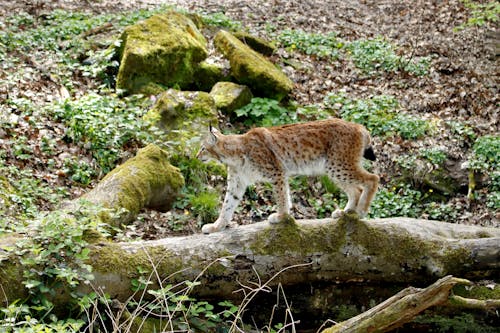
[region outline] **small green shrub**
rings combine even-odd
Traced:
[[[473,153],[469,161],[469,166],[471,169],[483,172],[498,170],[500,167],[500,135],[486,135],[478,138],[475,142],[472,149]]]
[[[248,126],[252,125],[265,126],[265,127],[286,124],[295,122],[297,119],[296,114],[288,109],[280,105],[279,102],[273,99],[266,98],[254,97],[249,104],[235,111],[237,117],[243,119],[243,123]]]
[[[438,166],[442,165],[446,160],[447,159],[447,155],[443,148],[435,147],[434,148],[430,148],[420,149],[419,154],[419,155],[427,160],[431,163]]]
[[[54,115],[55,119],[62,121],[67,128],[65,135],[65,140],[72,142],[91,153],[99,168],[96,172],[107,173],[115,167],[124,146],[147,139],[147,125],[141,118],[145,111],[141,104],[144,100],[137,96],[121,99],[112,95],[87,94],[76,100],[68,100],[47,108],[47,112]]]
[[[344,47],[344,42],[339,39],[336,33],[331,32],[326,34],[307,33],[301,30],[295,30],[287,29],[277,35],[277,39],[281,46],[292,51],[299,50],[308,55],[314,55],[320,58],[326,58],[337,59],[340,55],[340,50]]]
[[[49,314],[52,309],[52,304],[50,300],[58,290],[70,289],[75,307],[81,297],[75,289],[79,284],[93,280],[92,267],[87,264],[89,257],[88,243],[85,238],[88,232],[99,232],[106,234],[102,223],[97,216],[104,209],[88,205],[83,205],[81,210],[71,213],[57,212],[41,217],[31,225],[30,238],[25,238],[17,243],[17,254],[21,256],[21,263],[24,268],[23,279],[22,283],[30,293],[29,304],[41,314]]]
[[[455,31],[462,30],[468,27],[477,26],[482,26],[488,23],[494,23],[499,21],[500,11],[500,3],[497,1],[490,1],[485,3],[481,3],[476,1],[470,0],[462,0],[466,8],[469,8],[471,16],[466,22],[455,28]]]
[[[199,193],[189,195],[189,201],[191,208],[193,212],[198,218],[201,225],[208,223],[213,223],[216,219],[218,215],[218,210],[220,194],[214,191],[207,191]]]
[[[431,129],[430,124],[426,121],[397,111],[399,106],[398,102],[393,96],[375,96],[369,99],[350,99],[343,93],[338,94],[330,93],[325,97],[324,102],[326,106],[339,111],[342,118],[346,120],[362,124],[367,127],[372,134],[386,137],[395,134],[399,135],[405,139],[417,139],[422,137],[429,133]]]
[[[241,30],[242,26],[241,22],[232,20],[232,19],[227,16],[224,13],[218,12],[217,13],[207,14],[202,15],[202,20],[204,24],[212,26],[226,28],[233,31]]]
[[[371,205],[369,216],[380,218],[397,216],[416,217],[420,216],[422,210],[419,206],[419,204],[423,198],[422,192],[412,189],[410,185],[405,184],[401,184],[391,188],[381,188],[377,193]]]
[[[397,55],[395,46],[383,38],[374,38],[376,39],[358,40],[349,43],[346,47],[356,67],[368,74],[372,74],[378,71],[394,72],[395,71],[404,71],[419,76],[428,74],[430,63],[430,58],[421,58],[417,61],[406,57]]]

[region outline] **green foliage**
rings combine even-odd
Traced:
[[[191,210],[198,218],[200,224],[211,222],[215,220],[218,214],[218,208],[220,197],[220,192],[206,187],[210,177],[219,177],[224,178],[226,175],[225,167],[220,164],[211,162],[204,163],[197,159],[181,155],[175,155],[171,157],[171,163],[179,168],[184,177],[185,183],[182,196],[178,198],[174,204],[175,207],[182,210]]]
[[[419,205],[422,199],[422,193],[416,190],[412,189],[410,185],[404,184],[400,184],[399,186],[395,186],[391,188],[382,188],[377,192],[376,196],[371,205],[371,209],[369,215],[371,217],[376,217],[380,218],[397,216],[418,217],[422,211]]]
[[[471,17],[463,24],[454,29],[457,31],[464,29],[468,27],[477,26],[482,26],[488,23],[494,23],[499,21],[500,9],[500,3],[497,1],[490,1],[485,3],[481,3],[477,1],[469,0],[462,0],[466,8],[470,10]]]
[[[70,213],[59,211],[38,218],[30,228],[30,237],[18,241],[16,253],[21,257],[20,261],[24,268],[23,279],[22,283],[31,295],[24,307],[39,318],[47,317],[55,323],[58,319],[50,313],[53,307],[50,299],[62,290],[70,291],[74,306],[82,305],[82,296],[76,292],[76,287],[82,283],[87,283],[93,279],[92,267],[86,263],[89,258],[89,250],[86,236],[90,233],[101,232],[106,235],[102,223],[97,216],[105,210],[101,208],[90,205],[83,205],[81,210]]]
[[[362,39],[349,42],[342,40],[336,33],[332,32],[325,34],[309,33],[299,30],[287,29],[278,34],[276,37],[281,46],[291,51],[298,50],[308,55],[312,55],[322,58],[338,59],[344,56],[351,59],[356,67],[360,69],[367,74],[373,74],[382,71],[387,72],[404,71],[411,74],[419,76],[428,75],[430,64],[430,58],[426,57],[415,60],[411,57],[401,56],[397,54],[397,48],[388,41],[380,37],[373,39]]]
[[[219,193],[215,191],[204,191],[204,192],[192,194],[189,194],[188,197],[193,213],[198,217],[201,225],[208,223],[212,223],[217,218],[218,214],[218,209],[220,197]]]
[[[447,121],[446,124],[449,128],[450,127],[451,131],[455,134],[460,138],[468,140],[474,140],[476,137],[476,135],[473,128],[469,125],[465,123],[457,121]]]
[[[100,172],[106,173],[113,169],[116,164],[125,145],[146,140],[148,135],[146,131],[147,124],[140,119],[145,112],[141,104],[144,100],[137,96],[121,99],[112,95],[106,95],[88,94],[77,100],[66,100],[47,109],[56,119],[62,121],[67,128],[65,139],[76,144],[91,153],[96,162]]]
[[[202,16],[202,20],[204,24],[212,26],[226,28],[233,31],[241,30],[242,26],[241,22],[233,20],[221,12],[216,12],[218,13],[214,13],[203,15]]]
[[[191,290],[202,283],[199,282],[185,281],[183,283],[175,286],[169,284],[157,289],[149,289],[145,292],[154,298],[148,301],[136,302],[132,301],[127,304],[132,311],[134,316],[159,317],[163,317],[168,318],[168,324],[163,323],[163,327],[167,327],[181,331],[188,331],[192,328],[196,328],[198,331],[207,332],[215,329],[224,327],[224,322],[234,318],[239,308],[229,301],[219,302],[217,307],[206,301],[199,301],[189,295]]]
[[[277,39],[282,47],[284,47],[292,51],[299,50],[309,55],[314,55],[320,58],[328,58],[335,59],[340,57],[340,51],[344,46],[344,42],[339,39],[336,33],[332,32],[325,34],[307,33],[301,30],[296,30],[288,29],[281,32],[277,37]]]
[[[453,332],[456,333],[491,333],[498,332],[498,328],[492,327],[483,323],[477,321],[472,314],[463,313],[463,314],[450,317],[446,317],[437,315],[431,316],[418,316],[415,320],[416,323],[424,324],[428,324],[432,326],[432,332],[443,333]]]
[[[420,148],[419,155],[427,160],[431,163],[437,166],[439,166],[443,164],[446,160],[447,159],[447,155],[443,148],[435,147],[431,148],[427,148],[421,149]]]
[[[366,126],[373,135],[377,135],[385,137],[396,134],[405,139],[417,139],[422,137],[429,133],[431,129],[430,124],[426,121],[397,111],[398,103],[394,97],[382,95],[373,97],[369,99],[350,99],[344,94],[338,94],[330,93],[325,98],[324,102],[326,106],[339,111],[342,118],[346,120],[355,122]]]
[[[475,142],[472,149],[473,153],[469,161],[469,167],[474,170],[484,172],[496,170],[498,171],[500,167],[500,135],[486,135],[478,138]]]
[[[13,165],[6,166],[0,158],[0,181],[4,177],[8,180],[14,191],[5,194],[7,199],[11,204],[5,207],[0,204],[0,232],[13,231],[22,227],[22,221],[36,216],[39,212],[39,203],[43,201],[53,204],[57,203],[67,196],[67,190],[60,188],[55,188],[35,177],[34,172],[30,169],[20,169]]]
[[[286,108],[280,105],[279,102],[273,99],[266,98],[254,97],[249,104],[235,111],[238,118],[242,118],[244,124],[248,126],[252,125],[263,126],[267,127],[296,122],[297,119],[295,114]]]
[[[394,45],[382,38],[374,38],[376,39],[358,40],[354,41],[347,45],[347,49],[355,65],[364,72],[368,74],[372,74],[377,71],[393,72],[398,71],[404,71],[419,76],[428,74],[430,63],[430,58],[422,58],[417,61],[412,59],[397,55]]]

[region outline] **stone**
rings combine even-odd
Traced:
[[[255,51],[228,32],[221,30],[216,35],[214,41],[215,47],[230,61],[231,69],[231,73],[238,83],[248,86],[256,96],[270,98],[280,100],[290,93],[293,88],[293,82],[277,67],[262,55]]]
[[[216,107],[222,112],[226,114],[229,114],[238,109],[246,105],[250,102],[253,97],[251,90],[246,86],[237,84],[232,82],[219,82],[214,85],[210,93],[215,102]]]
[[[234,36],[257,52],[262,54],[268,56],[272,55],[277,49],[274,45],[267,41],[263,39],[243,31],[238,31],[233,33]]]
[[[197,147],[192,146],[191,143],[201,137],[206,131],[210,123],[217,124],[217,111],[214,100],[210,94],[206,92],[196,91],[181,91],[173,89],[169,89],[158,96],[158,99],[152,108],[144,117],[145,120],[154,124],[163,131],[162,139],[177,143],[171,148],[183,153],[187,150],[195,150]]]
[[[116,85],[117,89],[123,89],[129,94],[141,93],[147,95],[157,94],[172,86],[183,88],[193,83],[198,64],[206,58],[208,54],[206,40],[192,21],[182,14],[172,11],[164,14],[158,14],[125,29],[121,36],[121,45],[118,51],[120,64]]]

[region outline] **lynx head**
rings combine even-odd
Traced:
[[[204,162],[213,159],[221,161],[221,157],[219,153],[218,154],[219,149],[218,144],[219,140],[223,135],[215,128],[209,125],[209,132],[203,141],[199,151],[195,157]]]

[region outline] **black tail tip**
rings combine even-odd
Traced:
[[[369,160],[374,161],[376,160],[376,156],[372,147],[370,146],[371,147],[367,147],[364,151],[363,157]]]

